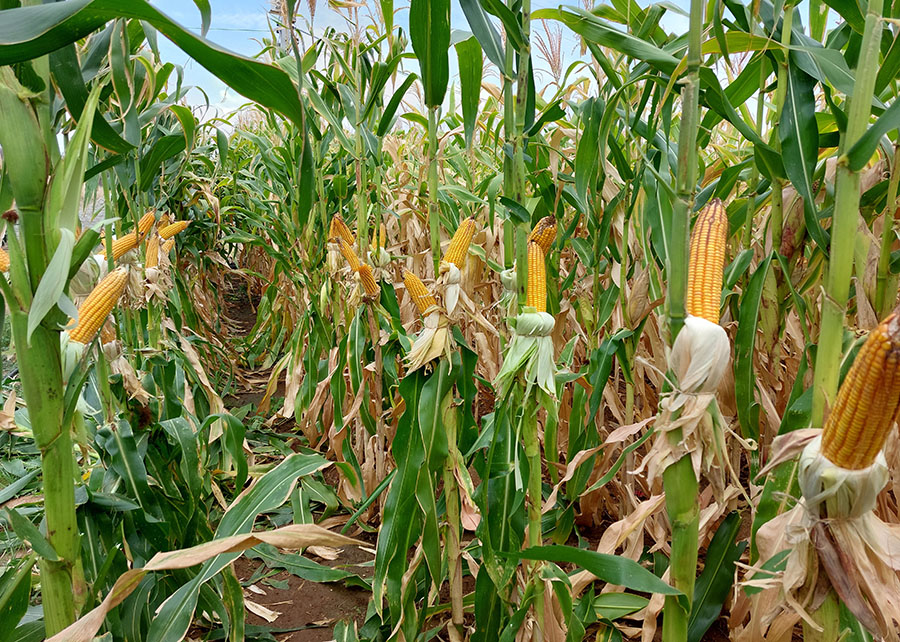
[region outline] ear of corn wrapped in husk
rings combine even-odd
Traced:
[[[716,404],[716,391],[730,364],[732,346],[725,330],[718,324],[728,225],[725,207],[719,199],[714,199],[698,214],[691,240],[687,301],[688,315],[668,354],[669,369],[674,375],[673,390],[662,398],[655,426],[657,433],[652,449],[643,460],[639,471],[646,469],[650,482],[661,479],[662,471],[688,454],[696,476],[703,475],[710,479],[717,494],[721,495],[725,486],[725,469],[728,465],[724,450],[725,427]],[[675,443],[670,436],[680,430],[681,438]],[[755,445],[747,440],[743,446],[753,449]]]
[[[416,337],[406,358],[409,370],[413,371],[442,356],[450,357],[451,344],[450,323],[438,306],[436,300],[421,280],[413,273],[407,270],[404,273],[404,283],[412,301],[424,319],[424,327]]]
[[[476,222],[474,218],[470,217],[461,221],[451,241],[447,251],[439,266],[438,290],[447,314],[452,317],[455,312],[460,294],[461,270],[465,267],[470,244],[476,228]]]
[[[890,640],[900,640],[900,526],[882,522],[874,513],[879,495],[888,482],[889,472],[882,449],[889,431],[895,428],[900,398],[900,319],[895,313],[871,332],[840,388],[837,399],[822,432],[810,440],[791,440],[791,433],[779,437],[773,445],[773,452],[782,451],[784,460],[802,447],[797,473],[801,496],[794,508],[765,523],[758,531],[757,540],[761,563],[788,549],[784,570],[763,585],[781,594],[785,606],[815,629],[820,628],[808,612],[815,607],[813,597],[820,575],[825,574],[845,605],[872,634]],[[772,617],[770,613],[754,613],[755,625],[764,633]],[[792,444],[792,448],[781,448],[782,443]]]
[[[556,389],[555,380],[556,370],[553,343],[551,335],[555,326],[555,318],[546,312],[546,274],[545,257],[538,242],[530,241],[528,245],[528,278],[526,299],[529,303],[516,318],[513,336],[496,379],[495,384],[501,395],[505,395],[513,384],[518,373],[522,372],[527,383],[534,385],[546,396],[545,404],[553,404],[556,400]]]

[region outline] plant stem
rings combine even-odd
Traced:
[[[685,456],[664,470],[663,477],[666,505],[672,530],[672,538],[669,579],[671,585],[686,595],[689,600],[693,599],[698,550],[699,510],[698,497],[698,482],[694,473],[690,457]],[[685,611],[674,596],[667,596],[665,600],[662,638],[664,642],[684,642],[687,637],[690,610]]]
[[[528,478],[527,500],[528,518],[528,547],[541,546],[542,540],[541,511],[542,507],[542,472],[537,421],[538,404],[533,391],[526,399],[524,406],[524,413],[522,425],[522,436],[525,453],[529,465]],[[540,562],[534,562],[532,566],[532,580],[535,584],[534,612],[538,627],[542,632],[544,628],[543,613],[543,584],[539,576]]]
[[[434,265],[434,273],[437,277],[440,260],[440,225],[437,193],[438,189],[437,142],[437,119],[439,107],[430,107],[428,113],[428,212],[431,246]]]
[[[451,621],[448,625],[448,633],[451,640],[455,642],[463,640],[464,609],[463,604],[462,571],[462,563],[460,540],[461,530],[459,490],[454,471],[458,454],[457,445],[457,431],[456,410],[452,406],[452,388],[443,402],[443,421],[448,443],[449,452],[445,462],[443,474],[444,488],[448,526],[447,536],[448,581],[450,590],[451,610]]]
[[[893,160],[890,167],[890,179],[885,207],[876,285],[875,306],[876,313],[880,319],[885,317],[892,309],[897,296],[897,277],[891,273],[890,267],[891,259],[891,248],[896,237],[894,224],[897,205],[898,182],[900,184],[900,144],[895,144]]]
[[[825,294],[822,300],[822,315],[814,377],[811,426],[822,426],[826,404],[834,401],[838,385],[845,309],[847,305],[854,258],[854,246],[859,218],[860,174],[850,169],[843,153],[850,149],[867,130],[875,81],[879,68],[879,54],[883,0],[871,0],[868,6],[853,94],[849,99],[848,121],[841,148],[842,154],[837,163],[835,186],[835,201],[831,235],[830,254],[825,283]]]
[[[79,555],[79,540],[75,509],[74,482],[75,472],[72,439],[69,426],[63,425],[64,409],[64,397],[60,348],[60,333],[39,325],[32,334],[30,344],[27,340],[27,313],[16,310],[11,315],[17,360],[21,373],[21,382],[36,445],[41,453],[45,521],[47,525],[47,537],[59,557],[58,562],[42,559],[40,563],[45,630],[48,637],[60,631],[73,622],[75,617],[73,572]]]
[[[685,303],[686,297],[690,219],[696,184],[697,160],[697,136],[699,120],[699,73],[701,62],[701,38],[703,27],[703,3],[699,0],[691,0],[690,25],[688,40],[687,64],[684,85],[681,95],[682,101],[682,112],[679,135],[678,154],[678,164],[676,176],[676,198],[673,205],[672,234],[668,254],[667,276],[669,289],[667,299],[670,342],[674,340],[683,325],[686,314]]]

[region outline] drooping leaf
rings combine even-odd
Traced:
[[[411,0],[409,13],[410,37],[415,54],[419,62],[421,76],[424,88],[424,98],[426,106],[432,108],[439,107],[443,102],[449,80],[450,14],[450,0]]]

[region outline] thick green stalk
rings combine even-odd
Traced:
[[[60,631],[73,622],[75,615],[75,602],[73,576],[79,553],[79,540],[75,509],[74,485],[75,471],[72,440],[69,427],[63,424],[64,410],[64,395],[60,349],[60,333],[40,326],[33,332],[29,345],[27,338],[27,312],[16,310],[11,316],[18,365],[20,369],[22,386],[36,445],[41,452],[44,505],[48,539],[59,557],[59,561],[40,560],[45,631],[48,637]]]
[[[440,246],[440,224],[437,193],[438,189],[437,138],[438,114],[439,106],[428,108],[428,155],[427,159],[428,169],[428,214],[431,246],[433,258],[435,276],[437,276],[441,257]]]
[[[521,0],[521,22],[525,43],[524,47],[518,51],[518,70],[516,86],[515,121],[514,134],[512,142],[513,154],[512,199],[521,205],[525,206],[525,186],[526,182],[525,149],[526,145],[525,124],[529,86],[530,52],[529,36],[530,30],[530,0]],[[525,303],[527,295],[527,265],[526,242],[530,230],[528,225],[518,225],[516,235],[517,257],[517,271],[521,276],[518,281],[518,297],[520,306]]]
[[[448,632],[452,642],[463,640],[464,613],[463,598],[462,575],[460,500],[459,490],[454,471],[457,455],[457,431],[456,410],[452,406],[453,393],[451,389],[442,405],[444,427],[447,438],[449,451],[443,471],[444,488],[448,526],[446,537],[448,569],[448,578],[451,606],[451,620],[448,624]]]
[[[833,403],[837,391],[842,347],[843,324],[854,260],[854,246],[859,218],[860,174],[850,169],[844,155],[838,159],[835,184],[835,201],[831,235],[830,254],[825,283],[825,294],[822,300],[822,316],[814,378],[812,412],[812,426],[822,426],[826,403]],[[851,148],[865,132],[868,126],[874,86],[879,67],[879,48],[881,40],[883,0],[869,0],[853,95],[849,100],[848,121],[841,148],[842,154]]]
[[[686,314],[686,300],[690,215],[693,208],[697,168],[697,136],[699,120],[699,73],[701,62],[701,37],[703,26],[703,3],[699,0],[692,0],[691,5],[686,74],[681,96],[682,112],[679,135],[678,162],[676,177],[676,198],[673,208],[672,235],[669,246],[667,275],[668,285],[667,305],[668,309],[670,341],[674,339],[683,325]]]
[[[511,42],[507,39],[505,45],[505,63],[506,69],[503,75],[503,97],[504,117],[503,121],[505,144],[511,148],[515,135],[515,127],[516,119],[515,100],[513,96],[513,81],[511,77],[515,55]],[[504,223],[503,236],[504,264],[507,269],[512,268],[516,254],[515,243],[516,223],[508,217]],[[515,193],[514,165],[508,154],[502,148],[501,153],[504,174],[503,191],[505,195],[510,196]]]
[[[782,24],[781,42],[783,49],[784,59],[779,68],[777,82],[774,109],[774,121],[769,142],[776,151],[780,150],[779,125],[787,90],[789,58],[788,53],[791,39],[793,12],[793,7],[787,2],[784,7],[784,14]],[[781,246],[783,231],[783,190],[786,182],[780,178],[774,178],[772,185],[770,225],[773,249],[777,251]]]
[[[682,327],[686,316],[686,300],[690,215],[693,208],[697,165],[697,135],[699,119],[699,73],[701,62],[701,36],[703,28],[703,3],[699,0],[692,0],[691,5],[685,85],[682,91],[682,115],[679,135],[678,164],[676,179],[676,199],[673,210],[672,236],[669,247],[667,307],[669,318],[669,340],[673,341]],[[684,456],[664,470],[663,477],[667,509],[672,530],[672,546],[670,562],[670,584],[692,599],[695,578],[698,547],[699,512],[697,499],[698,485],[689,456]],[[664,608],[663,642],[685,642],[687,638],[689,611],[685,611],[677,600],[667,596]],[[669,432],[669,439],[676,443],[682,439],[681,429]]]
[[[895,215],[897,211],[897,203],[898,183],[900,183],[900,144],[895,144],[893,160],[890,169],[890,179],[885,207],[879,260],[876,284],[875,309],[879,319],[883,318],[892,310],[897,294],[897,276],[891,273],[890,267],[891,259],[891,250],[895,237]]]
[[[525,401],[524,414],[522,424],[522,437],[526,457],[529,466],[528,477],[527,501],[528,519],[528,547],[540,546],[542,542],[541,510],[542,506],[542,471],[537,419],[538,404],[533,391]],[[538,627],[542,632],[544,627],[543,616],[543,584],[538,575],[540,567],[540,562],[535,562],[532,567],[535,594],[534,609]]]
[[[692,599],[694,592],[695,577],[698,553],[699,506],[697,499],[698,485],[689,456],[685,456],[664,471],[663,477],[666,505],[672,532],[672,540],[669,576],[670,584]],[[687,638],[689,618],[689,611],[684,610],[675,597],[667,596],[665,601],[662,638],[664,642],[684,642]]]
[[[366,157],[365,155],[362,136],[361,123],[355,122],[356,136],[356,192],[357,214],[357,238],[360,261],[367,262],[367,256],[369,240],[367,209],[367,194],[365,170]],[[363,97],[363,67],[359,50],[358,35],[357,40],[357,64],[359,75],[357,81],[359,92],[357,109],[361,109],[364,104]],[[360,120],[358,114],[356,120]]]

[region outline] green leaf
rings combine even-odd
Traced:
[[[1,505],[13,498],[23,489],[40,473],[40,469],[35,469],[29,473],[25,474],[14,482],[0,489],[0,505]]]
[[[280,112],[297,124],[303,126],[303,110],[296,88],[286,73],[272,66],[228,51],[196,35],[172,20],[145,0],[131,0],[125,4],[117,0],[70,0],[62,3],[44,4],[6,10],[0,23],[0,65],[7,65],[36,58],[78,41],[113,19],[124,18],[143,20],[151,24],[202,66],[240,94],[265,106]]]
[[[67,283],[73,248],[75,243],[74,234],[68,229],[62,228],[60,232],[60,241],[38,285],[28,313],[27,338],[29,342],[33,332],[57,303],[63,293]]]
[[[409,13],[410,35],[413,49],[419,62],[421,76],[424,88],[424,98],[426,106],[432,108],[439,107],[443,102],[449,80],[450,16],[450,0],[411,0]]]
[[[466,146],[471,149],[478,112],[481,89],[483,66],[481,47],[475,37],[471,37],[459,42],[455,46],[457,54],[460,77],[461,98]]]
[[[520,53],[524,52],[528,43],[520,22],[520,14],[515,13],[501,0],[481,0],[482,7],[488,12],[499,18],[503,26],[504,32],[515,52]]]
[[[818,128],[815,115],[815,80],[794,65],[789,65],[787,76],[788,82],[779,130],[785,172],[804,202],[804,217],[808,233],[822,249],[828,248],[828,239],[819,222],[812,190],[812,179],[815,169],[818,151]]]
[[[578,139],[575,157],[575,181],[576,191],[581,201],[585,202],[587,190],[592,187],[599,173],[599,128],[604,112],[604,105],[602,101],[592,98],[585,102],[582,113],[583,133]]]
[[[868,128],[847,153],[848,165],[852,171],[860,171],[869,162],[883,136],[889,132],[900,127],[900,99],[895,99],[888,109],[884,111],[874,124]]]
[[[7,508],[6,511],[7,518],[13,530],[19,538],[30,546],[39,555],[43,558],[50,561],[59,561],[59,556],[50,543],[39,531],[30,520],[14,509]]]
[[[209,29],[211,21],[211,10],[209,0],[194,0],[194,2],[201,14],[201,36],[205,37]]]
[[[676,596],[680,604],[687,610],[690,602],[685,595],[660,579],[648,570],[632,560],[624,557],[599,553],[570,546],[539,546],[529,548],[520,552],[500,553],[501,555],[523,559],[573,563],[597,576],[600,580],[636,591]]]
[[[649,599],[634,594],[614,592],[615,593],[607,593],[596,596],[593,601],[593,609],[598,617],[613,620],[620,618],[640,610],[649,604]]]
[[[401,102],[409,88],[418,77],[416,74],[409,74],[396,90],[387,105],[386,105],[378,124],[377,133],[378,137],[383,137],[390,129],[394,123],[397,110]]]
[[[738,329],[735,340],[735,355],[734,366],[735,392],[738,415],[742,437],[759,440],[759,405],[755,399],[755,375],[753,369],[753,357],[763,286],[772,260],[770,255],[758,266],[740,300]]]
[[[732,512],[722,522],[716,532],[707,550],[703,570],[696,582],[689,620],[688,642],[700,642],[709,628],[719,616],[733,585],[735,570],[735,564],[740,558],[746,546],[746,542],[734,543],[742,520],[737,512]]]
[[[494,27],[478,0],[460,0],[460,4],[466,17],[469,26],[489,60],[500,70],[501,74],[508,77],[512,77],[512,71],[506,68],[504,48],[500,35]]]
[[[14,638],[14,629],[28,610],[31,590],[31,570],[35,561],[34,556],[28,556],[23,560],[9,565],[5,573],[0,576],[0,628],[0,642],[8,642]]]

